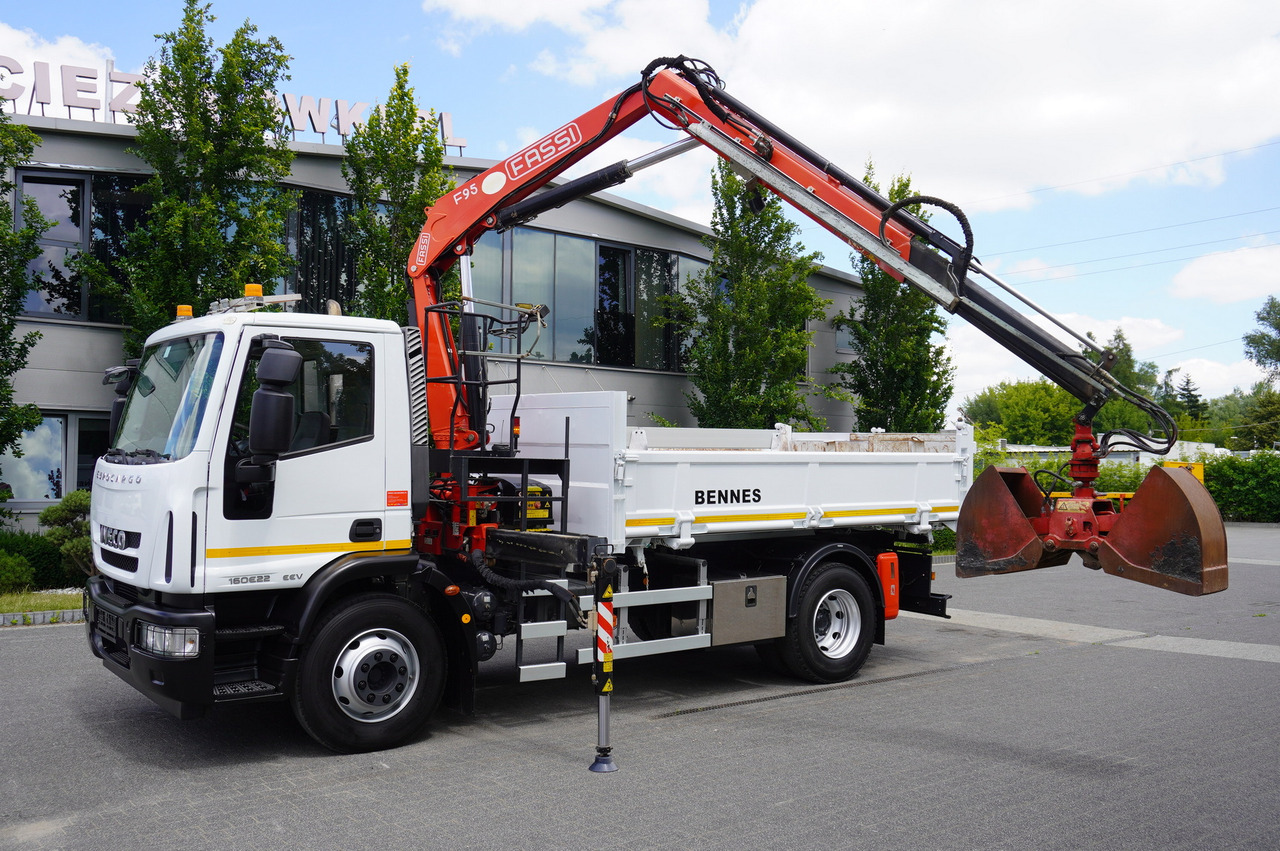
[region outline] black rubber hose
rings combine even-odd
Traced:
[[[969,265],[973,255],[974,239],[972,230],[966,215],[957,205],[933,196],[917,195],[902,199],[892,204],[882,213],[879,234],[881,241],[885,241],[885,229],[888,222],[896,212],[914,204],[922,204],[941,208],[952,214],[960,224],[965,240],[965,245],[958,255],[953,258],[952,269],[956,279],[957,294],[961,294]]]

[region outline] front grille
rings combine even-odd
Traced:
[[[115,580],[108,580],[110,591],[113,597],[121,601],[115,604],[121,606],[127,604],[133,604],[138,602],[140,596],[137,588],[126,583]]]
[[[102,548],[100,552],[102,560],[113,567],[133,573],[137,573],[139,561],[137,557],[126,555]]]

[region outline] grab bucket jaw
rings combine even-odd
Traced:
[[[1123,511],[1117,512],[1110,500],[1085,492],[1069,498],[1046,498],[1025,468],[989,467],[978,477],[962,505],[957,530],[956,576],[969,577],[1037,569],[1066,563],[1073,552],[1079,552],[1087,567],[1191,596],[1212,593],[1227,588],[1227,557],[1225,529],[1216,506],[1204,486],[1186,469],[1153,467]]]

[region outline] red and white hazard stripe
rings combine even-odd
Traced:
[[[601,660],[611,660],[614,634],[614,622],[613,603],[611,598],[597,600],[597,657]]]

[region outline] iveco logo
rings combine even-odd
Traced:
[[[127,541],[128,537],[127,532],[102,525],[100,525],[101,540],[102,544],[117,550],[123,550],[128,548]]]
[[[114,484],[141,484],[141,475],[134,473],[128,474],[103,472],[105,471],[95,471],[95,480],[99,482]]]

